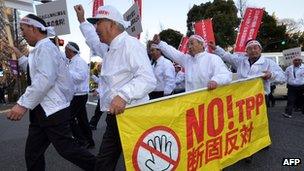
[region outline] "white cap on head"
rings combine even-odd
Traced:
[[[159,46],[159,45],[153,43],[152,45],[151,43],[150,50],[152,48],[156,49],[160,49]]]
[[[258,45],[262,50],[262,47],[260,43],[256,40],[251,40],[247,42],[245,50],[246,48],[246,51],[248,47],[255,45]]]
[[[117,22],[123,25],[125,27],[123,28],[128,28],[130,26],[130,22],[123,19],[123,16],[115,7],[108,5],[104,6],[101,6],[98,8],[96,16],[89,18],[87,18],[88,22],[94,24],[100,19],[104,18],[109,19],[113,21]]]

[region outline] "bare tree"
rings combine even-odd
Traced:
[[[244,16],[245,11],[247,7],[247,0],[237,0],[237,1],[236,5],[240,14],[241,18],[245,17]]]
[[[280,20],[279,19],[278,24],[281,24],[286,25],[286,32],[289,34],[293,34],[299,32],[301,29],[301,21],[298,22],[293,19],[289,18],[285,18]]]

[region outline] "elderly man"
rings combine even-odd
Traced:
[[[271,82],[281,83],[285,83],[285,76],[283,70],[272,60],[261,56],[262,48],[261,44],[255,40],[249,40],[246,44],[246,54],[231,54],[225,51],[220,47],[215,45],[212,41],[207,44],[213,49],[215,54],[219,55],[224,61],[232,65],[237,71],[237,75],[239,79],[252,77],[260,75],[264,75],[262,77],[264,80],[264,89],[266,94],[269,94],[271,92],[270,85]]]
[[[149,61],[145,47],[135,38],[130,36],[125,30],[129,25],[129,22],[124,21],[122,14],[115,8],[111,6],[102,6],[98,8],[98,11],[96,16],[87,20],[95,25],[96,31],[93,25],[85,21],[84,15],[84,11],[81,5],[74,6],[80,24],[80,28],[85,38],[88,45],[103,58],[103,65],[100,76],[101,80],[100,104],[101,110],[107,112],[107,119],[106,117],[107,126],[103,138],[97,159],[95,170],[114,170],[122,150],[116,119],[115,115],[119,114],[123,112],[127,104],[133,104],[149,101],[148,93],[155,89],[156,83],[152,68]]]
[[[97,158],[78,145],[73,138],[70,126],[70,115],[69,106],[74,92],[71,78],[63,56],[55,45],[47,38],[47,34],[52,33],[52,29],[46,26],[45,21],[32,14],[30,14],[21,19],[20,26],[23,36],[29,45],[34,47],[28,57],[22,56],[21,52],[14,48],[15,52],[19,58],[19,65],[25,70],[27,70],[28,80],[28,86],[25,92],[20,98],[15,106],[7,113],[7,118],[14,121],[20,120],[28,109],[30,109],[30,122],[27,140],[25,150],[25,154],[27,170],[40,171],[45,170],[45,163],[44,154],[49,145],[52,144],[61,156],[85,170],[93,170]]]
[[[287,90],[288,88],[287,97],[287,105],[285,111],[286,112],[282,115],[288,118],[291,118],[292,116],[293,109],[296,101],[296,99],[302,102],[298,103],[301,104],[302,114],[304,114],[304,105],[303,101],[304,101],[303,97],[304,93],[304,65],[302,64],[302,60],[300,57],[296,57],[292,59],[293,64],[291,66],[287,67],[285,72],[287,80]]]
[[[198,35],[194,35],[190,36],[188,45],[189,49],[189,54],[185,54],[177,50],[173,47],[169,45],[165,42],[161,41],[159,35],[154,35],[153,42],[158,45],[161,50],[163,54],[182,66],[185,70],[185,87],[186,91],[196,90],[200,88],[207,87],[211,90],[216,88],[220,85],[230,83],[232,79],[232,74],[227,68],[223,61],[216,55],[206,52],[204,47],[205,43],[202,37]]]
[[[215,42],[209,42],[208,44],[214,52],[214,53],[218,55],[226,62],[232,65],[233,68],[237,70],[237,75],[239,79],[252,77],[261,75],[264,80],[264,87],[266,102],[268,105],[268,97],[267,95],[271,92],[270,85],[271,82],[281,83],[285,82],[285,78],[284,73],[280,67],[272,60],[261,56],[262,48],[261,44],[255,40],[250,40],[246,42],[246,54],[230,54],[229,52],[225,52],[221,47],[215,46]],[[251,157],[245,159],[246,163],[251,163]]]
[[[150,49],[150,55],[152,59],[152,63],[154,74],[156,78],[157,82],[157,85],[155,89],[149,95],[151,100],[152,99],[159,98],[165,96],[171,95],[172,94],[175,87],[175,69],[172,62],[164,57],[162,55],[158,45],[154,44],[151,44]]]
[[[94,141],[92,136],[92,132],[90,128],[86,108],[86,104],[88,99],[89,87],[89,69],[88,65],[84,59],[79,55],[80,52],[79,47],[76,43],[72,42],[68,42],[65,48],[65,53],[67,58],[69,59],[68,66],[71,77],[72,77],[75,90],[75,94],[71,102],[70,108],[72,116],[71,126],[72,128],[73,134],[79,143],[86,148],[94,147]]]

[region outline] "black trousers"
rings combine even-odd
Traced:
[[[6,103],[5,98],[5,93],[4,88],[0,88],[0,103]]]
[[[97,127],[98,121],[99,123],[100,117],[101,117],[103,112],[101,111],[100,110],[100,101],[98,98],[97,106],[96,106],[94,114],[90,120],[89,124],[95,127]]]
[[[177,94],[185,92],[185,89],[174,89],[173,94]]]
[[[88,142],[92,144],[94,144],[94,141],[92,137],[92,132],[89,126],[89,123],[86,108],[86,104],[88,99],[88,95],[83,95],[79,96],[74,96],[71,102],[71,103],[70,107],[72,116],[71,125],[73,134],[78,141],[80,141],[80,143],[84,144]]]
[[[122,151],[122,148],[120,140],[118,128],[116,118],[116,116],[114,115],[107,114],[106,121],[107,125],[105,133],[104,133],[102,142],[97,157],[97,159],[95,167],[95,171],[106,171],[104,170],[110,171],[114,171],[117,163]]]
[[[70,125],[70,112],[69,108],[63,109],[55,113],[48,117],[45,116],[45,113],[41,105],[39,105],[30,111],[30,122],[27,140],[26,139],[25,155],[27,170],[32,171],[45,171],[45,161],[44,154],[49,145],[52,143],[58,153],[63,157],[81,168],[85,170],[93,170],[96,160],[95,156],[90,153],[85,149],[80,147],[75,141],[72,136]]]
[[[301,108],[302,110],[303,115],[304,113],[304,105],[303,101],[304,101],[303,97],[304,89],[304,85],[298,86],[289,85],[288,83],[287,87],[288,91],[287,92],[287,106],[285,110],[286,113],[290,115],[292,115],[293,109],[296,102],[296,99],[300,101],[301,103],[300,109]]]
[[[150,93],[149,94],[150,100],[162,97],[164,96],[164,92],[162,91],[154,91]]]
[[[271,85],[270,90],[271,88],[271,91],[268,96],[269,102],[267,104],[268,107],[271,107],[269,106],[274,107],[275,105],[275,99],[273,95],[274,91],[276,87],[276,85]]]

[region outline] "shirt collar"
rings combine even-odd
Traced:
[[[254,63],[259,64],[263,64],[265,61],[264,57],[260,56],[260,58]]]
[[[201,52],[197,53],[194,57],[191,58],[196,59],[206,54],[206,51]]]
[[[34,49],[36,49],[42,44],[49,41],[50,43],[50,39],[49,38],[46,38],[39,40],[35,45]]]
[[[265,58],[261,56],[260,56],[258,60],[251,65],[256,64],[261,64],[265,63]],[[248,61],[249,64],[249,58],[250,57],[246,56],[246,60]]]
[[[294,68],[303,68],[304,66],[303,64],[301,64],[297,67],[296,67],[293,65]]]
[[[71,58],[70,61],[71,62],[75,61],[76,59],[80,57],[77,53],[76,55]]]
[[[156,61],[157,63],[161,61],[164,57],[161,55]]]
[[[118,49],[120,47],[122,40],[126,37],[128,33],[125,31],[123,32],[118,35],[112,40],[110,44],[109,49]]]

